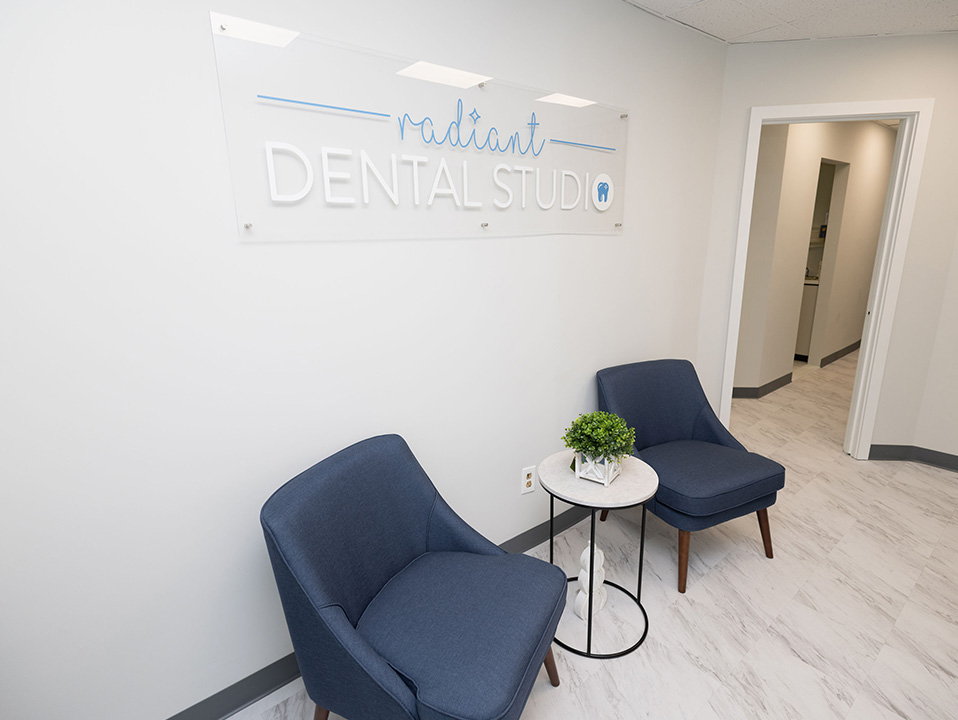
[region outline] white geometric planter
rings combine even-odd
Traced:
[[[610,461],[605,457],[594,458],[583,453],[575,452],[575,477],[595,481],[608,487],[620,473],[621,461]]]

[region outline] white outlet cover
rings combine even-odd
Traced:
[[[532,466],[523,468],[521,478],[521,494],[525,494],[533,492],[536,486],[536,466]]]

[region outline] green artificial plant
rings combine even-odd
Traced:
[[[631,454],[635,439],[635,429],[629,427],[624,419],[615,414],[602,411],[598,411],[581,415],[572,422],[562,438],[566,446],[576,451],[595,458],[605,457],[614,462],[619,461]]]

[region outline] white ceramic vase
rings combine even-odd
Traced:
[[[588,619],[589,603],[589,585],[590,547],[588,544],[579,557],[581,570],[578,576],[579,590],[574,600],[573,609],[577,616],[584,620]],[[593,592],[593,615],[601,610],[607,602],[607,590],[605,586],[604,554],[601,549],[595,548],[595,570],[592,578]]]

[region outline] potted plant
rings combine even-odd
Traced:
[[[586,414],[582,414],[572,422],[562,438],[566,446],[576,451],[572,467],[577,477],[609,485],[619,473],[622,459],[631,454],[635,439],[635,428],[629,428],[624,419],[615,414],[602,411],[598,411]]]

